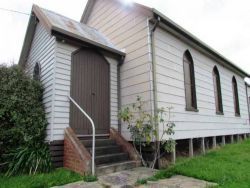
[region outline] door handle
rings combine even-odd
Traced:
[[[94,96],[95,96],[95,92],[92,92],[91,95]]]

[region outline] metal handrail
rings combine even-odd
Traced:
[[[80,107],[74,99],[69,96],[68,95],[69,100],[85,115],[91,123],[92,127],[92,175],[95,175],[95,126],[93,121],[91,117]]]

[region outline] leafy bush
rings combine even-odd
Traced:
[[[42,87],[39,81],[35,81],[25,74],[19,67],[14,65],[10,67],[2,66],[0,68],[0,94],[1,92],[0,101],[0,162],[10,162],[9,167],[14,167],[14,158],[19,158],[14,169],[18,169],[22,171],[12,171],[12,175],[21,172],[27,172],[28,174],[27,168],[21,169],[19,162],[21,163],[28,159],[28,153],[35,157],[26,162],[25,166],[34,165],[29,163],[37,159],[35,152],[40,153],[45,150],[47,154],[49,149],[43,150],[47,147],[44,143],[45,135],[45,131],[47,124],[45,117],[45,113],[42,101]],[[36,169],[43,169],[40,166]],[[37,147],[33,146],[37,145]]]

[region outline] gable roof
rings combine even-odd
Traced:
[[[84,24],[71,19],[51,11],[46,9],[41,8],[37,5],[33,5],[32,9],[32,13],[29,22],[20,58],[19,59],[19,63],[20,65],[24,64],[28,55],[31,45],[35,30],[36,22],[37,18],[41,22],[49,33],[52,34],[56,32],[64,35],[81,41],[100,48],[122,56],[126,56],[124,52],[117,48],[101,33],[95,29]]]
[[[151,12],[151,14],[154,18],[158,18],[159,17],[162,23],[163,23],[168,27],[169,27],[171,31],[177,33],[178,36],[182,36],[179,38],[184,38],[189,41],[190,41],[196,45],[201,49],[202,49],[217,59],[225,63],[245,76],[250,77],[250,75],[232,62],[228,59],[212,48],[203,42],[195,36],[173,21],[162,13],[156,9],[145,6],[137,3],[133,3],[135,7]],[[98,0],[88,0],[87,4],[83,13],[81,20],[82,23],[86,23],[87,20],[92,9],[94,5],[94,3]],[[112,0],[115,1],[121,2],[121,0]]]

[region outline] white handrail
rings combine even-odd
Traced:
[[[92,175],[95,175],[95,126],[93,121],[91,117],[80,107],[74,99],[69,96],[68,97],[73,104],[86,116],[91,123],[92,127]]]

